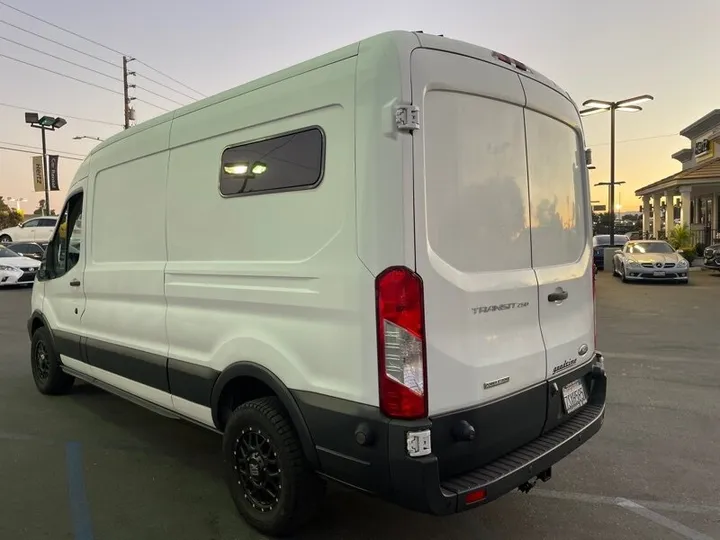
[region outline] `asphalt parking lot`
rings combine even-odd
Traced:
[[[689,285],[623,284],[606,272],[597,275],[599,346],[605,353],[610,379],[608,410],[604,427],[597,436],[553,469],[553,479],[525,496],[516,492],[484,508],[447,518],[417,515],[340,488],[333,488],[319,520],[301,538],[348,540],[364,538],[481,539],[720,539],[720,353],[717,320],[720,297],[720,277],[694,271]],[[0,539],[105,540],[148,539],[199,540],[261,539],[238,518],[220,474],[220,437],[179,421],[166,419],[90,386],[78,384],[71,396],[48,398],[37,393],[31,380],[25,323],[29,310],[29,289],[0,289]]]

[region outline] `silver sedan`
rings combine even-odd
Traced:
[[[658,240],[641,240],[627,242],[622,249],[616,251],[613,258],[613,274],[619,276],[625,282],[630,281],[653,280],[665,280],[685,283],[689,282],[689,264],[680,251],[676,251],[671,245],[664,241]]]

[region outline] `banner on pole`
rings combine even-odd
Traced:
[[[58,165],[59,155],[48,155],[49,163],[49,187],[50,191],[59,191],[58,172]]]
[[[34,192],[44,192],[45,187],[45,183],[43,161],[43,156],[32,156],[32,163],[33,172]]]

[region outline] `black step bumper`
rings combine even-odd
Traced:
[[[591,389],[588,404],[562,421],[556,409],[542,434],[526,443],[510,447],[497,458],[471,470],[463,469],[459,475],[449,472],[449,466],[457,464],[447,452],[433,443],[434,450],[441,452],[442,457],[432,453],[423,457],[408,457],[407,448],[408,432],[427,430],[443,430],[447,425],[439,418],[403,422],[384,418],[376,408],[303,392],[294,393],[314,441],[320,463],[319,472],[327,477],[378,496],[411,510],[438,515],[452,514],[490,502],[540,476],[546,478],[551,467],[583,444],[599,431],[604,420],[607,381],[602,356],[597,354],[594,361],[557,379],[562,385],[584,373]],[[468,502],[467,496],[484,490],[483,496]],[[451,414],[452,419],[467,417],[468,411]],[[358,432],[368,435],[363,443],[358,443]],[[482,429],[477,437],[484,437]]]

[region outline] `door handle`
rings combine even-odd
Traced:
[[[568,292],[564,290],[560,286],[553,292],[548,295],[548,302],[560,302],[566,300],[569,296]]]
[[[68,284],[73,287],[78,287],[82,284],[81,283],[78,279],[74,279]]]

